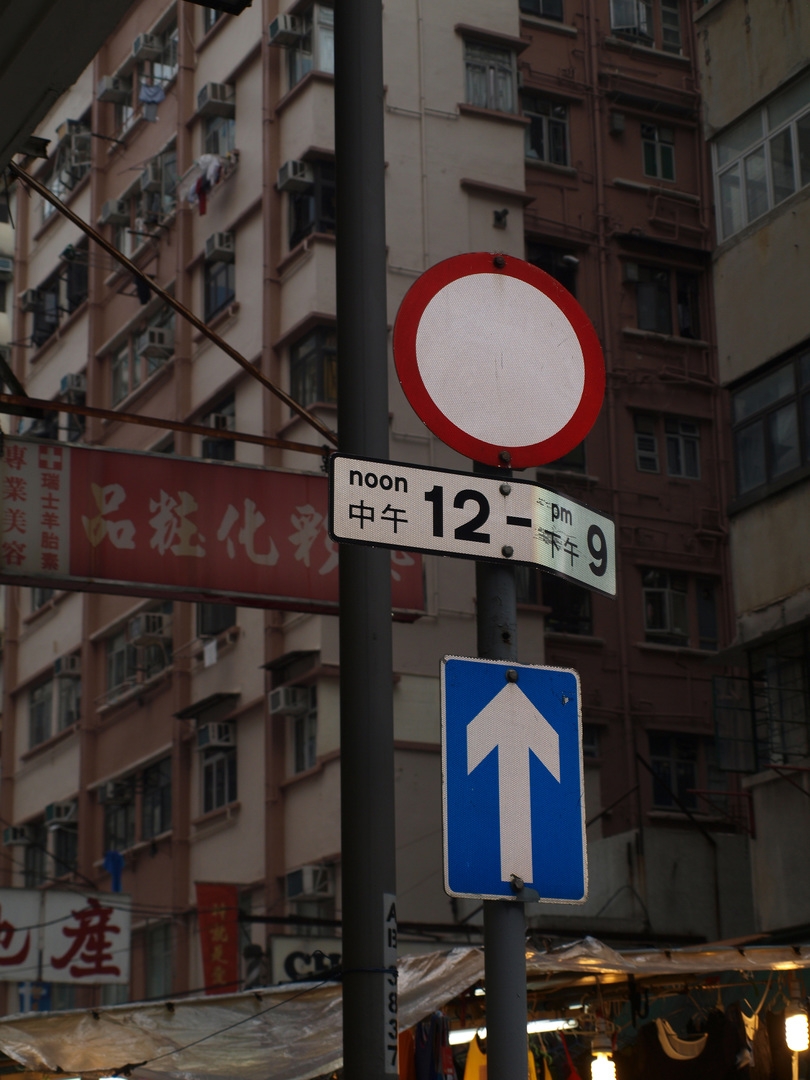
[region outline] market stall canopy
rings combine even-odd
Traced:
[[[336,983],[296,983],[237,994],[188,998],[183,1001],[128,1005],[60,1013],[16,1015],[0,1020],[0,1051],[30,1072],[86,1077],[119,1075],[124,1072],[141,1080],[304,1080],[336,1070],[342,1063],[341,990]],[[530,979],[558,976],[581,978],[598,976],[606,981],[673,975],[685,982],[689,976],[728,971],[763,972],[810,967],[810,946],[746,946],[710,945],[689,949],[615,951],[591,937],[543,952],[527,949],[527,974]],[[406,1029],[475,985],[484,975],[483,951],[470,947],[402,958],[399,963],[399,1024]]]

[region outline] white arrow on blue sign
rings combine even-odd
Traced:
[[[577,903],[587,899],[587,867],[579,676],[573,670],[450,656],[442,661],[442,741],[445,889],[448,895],[484,899],[515,898],[513,875],[538,894],[541,901]]]

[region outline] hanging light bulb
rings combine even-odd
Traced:
[[[785,1011],[785,1037],[788,1048],[792,1051],[797,1052],[806,1051],[810,1043],[810,1029],[808,1025],[808,1016],[798,1003],[794,1003]]]
[[[612,1046],[610,1039],[606,1034],[600,1033],[594,1039],[592,1045],[592,1051],[594,1058],[591,1064],[591,1080],[616,1080],[616,1066],[611,1056]]]

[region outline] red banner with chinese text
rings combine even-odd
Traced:
[[[221,884],[195,883],[205,990],[207,994],[233,993],[239,989],[239,945],[238,894],[236,885]]]
[[[57,586],[71,589],[124,593],[194,601],[228,601],[244,605],[316,612],[335,612],[338,604],[338,546],[327,534],[328,482],[325,476],[195,460],[170,456],[71,446],[67,444],[7,438],[0,464],[0,582]],[[393,608],[407,617],[415,617],[424,610],[422,563],[417,553],[391,552]]]

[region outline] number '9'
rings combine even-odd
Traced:
[[[589,527],[587,538],[587,542],[589,551],[594,561],[589,563],[590,568],[595,575],[600,577],[605,574],[607,566],[607,546],[605,536],[600,527],[594,524]]]

